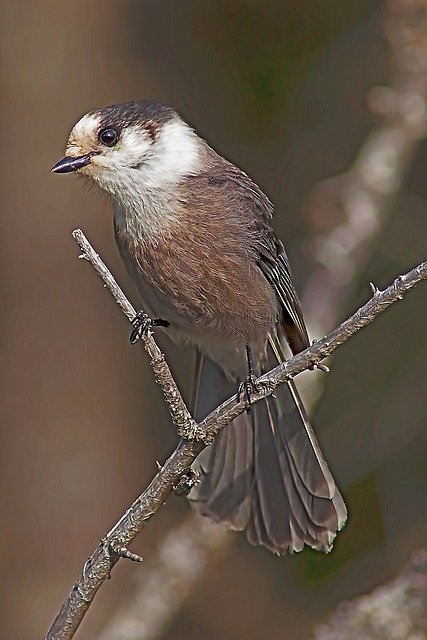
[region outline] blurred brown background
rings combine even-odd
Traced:
[[[380,287],[426,258],[427,216],[427,147],[421,138],[410,140],[406,158],[386,195],[375,200],[382,213],[374,233],[368,234],[352,273],[345,278],[338,253],[333,271],[322,267],[314,249],[341,220],[340,182],[318,189],[319,182],[348,170],[373,130],[387,126],[389,114],[374,115],[367,102],[372,87],[412,81],[420,69],[398,66],[399,28],[418,30],[413,46],[423,52],[427,36],[424,1],[346,0],[165,0],[8,2],[3,0],[1,29],[2,73],[2,196],[0,272],[1,328],[1,495],[0,500],[1,636],[13,640],[41,639],[92,549],[156,472],[155,461],[166,459],[177,441],[141,348],[130,348],[127,322],[88,265],[77,260],[78,250],[69,233],[81,226],[136,304],[136,297],[117,254],[112,233],[112,211],[102,200],[84,191],[75,179],[50,175],[50,168],[62,155],[68,132],[79,116],[93,108],[134,98],[152,98],[172,103],[218,151],[249,172],[276,204],[275,227],[286,244],[303,300],[314,273],[320,274],[309,309],[311,326],[325,327],[320,306],[334,290],[341,293],[333,311],[337,324],[368,298],[370,280]],[[278,558],[248,545],[240,536],[228,554],[208,568],[194,593],[161,637],[168,639],[304,639],[339,601],[368,591],[393,576],[415,548],[425,544],[427,529],[427,404],[425,318],[427,312],[426,285],[422,285],[338,351],[313,414],[322,447],[349,506],[349,521],[328,557],[307,550],[294,557]],[[122,561],[98,596],[77,637],[92,638],[107,623],[110,612],[132,588],[134,576],[148,569]],[[157,543],[188,513],[187,503],[172,497],[132,547],[148,560],[155,556]],[[188,353],[161,342],[184,388],[188,390]],[[415,89],[423,102],[425,89],[416,78]]]

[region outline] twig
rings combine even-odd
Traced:
[[[141,336],[142,343],[150,358],[155,378],[161,388],[173,422],[177,429],[180,436],[184,437],[194,432],[196,424],[188,410],[162,353],[155,341],[151,331],[144,331]],[[125,315],[132,322],[136,316],[137,312],[122,291],[109,270],[90,244],[81,230],[77,229],[72,234],[74,239],[82,251],[80,258],[85,259],[90,262],[109,290]]]
[[[397,301],[403,298],[406,292],[427,277],[427,262],[423,262],[406,274],[398,277],[388,288],[383,291],[377,290],[371,299],[352,316],[324,338],[315,342],[308,348],[257,379],[257,385],[261,387],[260,391],[251,395],[251,401],[255,402],[272,393],[278,385],[292,378],[306,370],[318,366],[321,361],[333,353],[338,346],[342,344],[362,328],[369,324],[382,312]],[[198,425],[199,431],[205,435],[204,437],[208,440],[242,412],[243,402],[236,403],[234,396],[226,401],[210,414]]]
[[[238,402],[234,396],[216,409],[203,422],[190,428],[197,440],[182,440],[147,488],[137,499],[114,527],[104,538],[86,563],[82,572],[44,640],[67,640],[72,638],[101,585],[107,578],[120,557],[113,549],[125,549],[162,505],[179,480],[205,446],[214,439],[216,433],[246,409],[244,400]],[[257,380],[262,390],[250,397],[255,402],[272,393],[279,384],[316,365],[360,329],[371,322],[390,305],[404,296],[405,292],[427,277],[427,261],[406,274],[396,279],[393,284],[384,291],[375,293],[372,299],[330,334],[290,360]],[[134,316],[134,311],[103,262],[90,245],[80,230],[72,234],[84,252],[84,256],[95,268],[130,321]],[[173,394],[174,403],[179,393],[165,362],[163,368],[170,377],[166,384],[177,391]],[[149,334],[150,348],[149,352],[152,359],[160,353],[154,339]],[[165,393],[166,401],[169,394]],[[158,382],[165,384],[164,380]]]

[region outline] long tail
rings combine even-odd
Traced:
[[[322,454],[295,386],[292,382],[279,386],[274,395],[254,404],[249,414],[242,414],[218,434],[215,442],[201,453],[196,462],[202,480],[189,494],[193,507],[202,514],[235,530],[244,531],[250,544],[264,546],[278,554],[301,550],[305,543],[318,550],[329,551],[336,534],[345,524],[347,513],[345,505]],[[197,420],[202,419],[221,402],[236,392],[236,384],[229,381],[220,367],[206,356],[200,356],[198,386],[195,398],[194,414]],[[273,344],[269,348],[266,371],[277,365],[277,354]]]

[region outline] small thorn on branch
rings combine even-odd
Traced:
[[[115,554],[125,559],[128,559],[134,562],[143,562],[143,558],[137,554],[131,552],[124,546],[117,546],[112,541],[109,545],[110,550]]]
[[[405,289],[404,287],[405,283],[405,279],[402,275],[397,277],[395,281],[396,289],[402,288],[404,289],[396,294],[396,295],[399,300],[403,299],[405,294]]]
[[[330,373],[330,368],[325,364],[319,360],[314,362],[310,365],[309,369],[312,370],[317,369],[326,373]],[[313,346],[319,341],[315,339],[313,340],[312,341],[311,346]]]
[[[88,557],[83,567],[82,573],[84,581],[85,580],[86,580],[88,576],[87,572],[91,565],[91,557]]]
[[[375,285],[371,282],[369,283],[373,296],[377,295],[380,291],[376,285]]]
[[[330,372],[330,368],[322,362],[316,362],[314,366],[321,371],[325,373],[329,373]]]

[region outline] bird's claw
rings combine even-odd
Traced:
[[[144,312],[138,311],[132,321],[133,329],[130,335],[129,341],[133,345],[137,343],[144,333],[148,331],[152,326],[152,321],[150,317]]]
[[[130,335],[130,342],[132,345],[136,344],[143,335],[152,328],[158,326],[165,327],[169,327],[169,322],[165,320],[159,319],[151,319],[146,313],[142,311],[138,311],[132,321],[133,329]]]
[[[255,375],[253,373],[249,373],[243,382],[242,381],[239,385],[237,396],[237,401],[240,402],[241,397],[243,394],[245,402],[245,407],[248,414],[251,408],[251,394],[259,392],[259,386],[257,383]]]
[[[173,487],[174,492],[178,497],[182,497],[186,496],[190,493],[192,489],[199,481],[200,473],[196,470],[194,468],[190,467]]]

